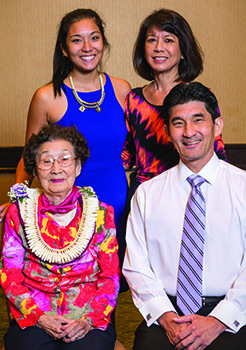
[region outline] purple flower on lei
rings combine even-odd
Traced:
[[[14,185],[11,187],[9,193],[8,191],[8,195],[10,198],[10,203],[12,203],[14,202],[18,199],[20,202],[21,203],[23,202],[24,198],[28,197],[27,191],[28,185],[27,187],[28,182],[25,182],[25,184],[20,184],[18,183]]]

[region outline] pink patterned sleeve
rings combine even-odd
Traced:
[[[19,218],[17,207],[15,204],[11,204],[6,218],[3,251],[3,258],[1,262],[0,275],[0,282],[9,304],[11,312],[14,317],[21,328],[34,325],[38,319],[43,313],[36,304],[31,296],[30,296],[28,288],[23,284],[24,280],[24,276],[22,272],[22,268],[24,264],[24,258],[25,252],[19,232],[22,228]]]
[[[104,238],[100,245],[98,256],[98,261],[100,269],[97,292],[92,298],[90,305],[91,310],[86,316],[82,317],[88,320],[93,326],[101,329],[105,329],[110,321],[110,316],[115,306],[119,288],[120,274],[118,254],[118,246],[115,229],[113,208],[111,206],[107,206],[107,211],[105,221],[105,225]]]

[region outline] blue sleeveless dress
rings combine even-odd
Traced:
[[[92,186],[101,201],[113,206],[115,214],[115,220],[117,233],[117,237],[120,249],[119,254],[121,264],[122,264],[125,248],[125,208],[127,192],[127,180],[121,158],[121,154],[124,142],[127,134],[127,130],[124,118],[124,112],[116,98],[111,81],[108,75],[104,73],[106,77],[105,92],[105,97],[101,107],[101,112],[98,113],[95,109],[87,109],[83,112],[79,111],[80,106],[73,96],[72,89],[65,85],[65,92],[68,103],[67,111],[57,124],[64,126],[68,126],[75,125],[87,140],[90,151],[90,156],[84,165],[81,174],[76,180],[75,184],[79,186]],[[91,92],[77,92],[81,99],[91,103],[100,100],[101,94],[101,90]]]

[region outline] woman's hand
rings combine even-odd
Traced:
[[[68,320],[72,322],[66,324],[62,326],[63,333],[61,333],[59,337],[66,343],[75,341],[84,337],[89,331],[93,329],[93,328],[89,323],[87,320],[76,320],[78,321],[72,320]]]
[[[41,328],[55,339],[60,339],[63,332],[63,327],[65,323],[65,325],[68,323],[74,321],[65,318],[61,316],[52,316],[42,315],[38,320],[35,325],[40,328]]]

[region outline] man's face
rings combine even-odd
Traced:
[[[198,101],[192,101],[192,102],[177,105],[171,108],[169,126],[169,139],[173,142],[175,147],[179,153],[181,159],[185,165],[195,173],[199,172],[212,157],[214,150],[214,143],[215,137],[221,134],[223,127],[223,121],[221,117],[216,118],[214,125],[210,113],[206,110],[204,102]]]

